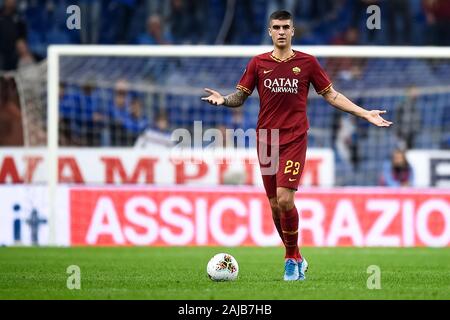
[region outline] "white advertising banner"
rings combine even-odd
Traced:
[[[429,187],[427,186],[446,188],[450,189],[450,151],[434,150],[411,150],[407,152],[407,159],[413,169],[414,175],[414,186],[423,187]]]
[[[262,186],[262,181],[256,151],[251,149],[190,149],[182,151],[173,148],[156,147],[143,150],[134,148],[59,148],[59,169],[58,175],[60,183],[75,184],[113,184],[202,185],[206,186],[226,184],[238,184]],[[19,183],[44,183],[47,177],[46,150],[42,148],[0,148],[0,184]],[[308,150],[306,162],[301,182],[305,186],[334,186],[334,155],[331,149],[312,149]]]
[[[4,185],[0,187],[0,245],[47,245],[49,238],[48,188],[43,186],[17,185]],[[68,188],[60,186],[57,191],[55,199],[55,206],[57,215],[55,239],[57,245],[67,246],[69,244],[70,227],[68,202]]]

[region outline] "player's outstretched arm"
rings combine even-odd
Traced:
[[[210,94],[208,97],[202,97],[201,99],[210,103],[210,104],[217,105],[224,105],[228,107],[233,107],[231,108],[239,107],[243,104],[248,97],[248,95],[244,92],[240,90],[235,90],[237,91],[233,93],[226,96],[223,96],[218,92],[214,90],[205,87],[205,91]]]
[[[341,110],[362,118],[377,126],[382,127],[389,127],[393,122],[388,121],[381,117],[381,113],[382,114],[386,113],[386,111],[376,110],[367,110],[358,106],[351,101],[341,93],[334,90],[332,86],[327,92],[323,94],[324,99],[333,106]]]

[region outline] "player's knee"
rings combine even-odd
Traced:
[[[291,190],[284,188],[278,188],[277,191],[277,202],[279,207],[282,212],[288,211],[294,207],[294,194]]]
[[[287,200],[281,200],[279,204],[280,209],[283,213],[284,212],[291,210],[294,206],[294,205],[293,201]]]
[[[294,202],[291,196],[290,195],[281,194],[278,198],[278,205],[281,211],[284,212],[289,210],[293,208],[294,206]]]

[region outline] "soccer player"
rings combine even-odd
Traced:
[[[307,143],[307,131],[309,127],[306,111],[307,94],[311,82],[318,94],[334,107],[364,119],[379,127],[387,127],[393,124],[380,116],[387,111],[373,110],[369,111],[354,104],[341,93],[334,89],[331,82],[315,57],[292,49],[291,42],[294,32],[293,17],[288,11],[275,11],[270,17],[268,32],[274,44],[273,51],[257,55],[250,60],[235,92],[224,97],[215,90],[204,88],[209,95],[201,99],[212,104],[235,108],[241,106],[257,87],[260,99],[260,108],[257,126],[257,151],[265,190],[270,203],[274,223],[285,247],[285,262],[284,281],[304,280],[308,264],[300,253],[298,246],[298,231],[299,217],[294,202],[294,195],[304,168]],[[275,159],[277,166],[275,172],[269,171],[264,157],[267,153],[278,155]],[[278,142],[272,139],[278,132]],[[269,135],[263,134],[265,130]]]

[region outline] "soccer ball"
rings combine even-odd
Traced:
[[[232,255],[225,253],[219,253],[211,258],[207,265],[207,273],[209,278],[214,281],[231,281],[236,280],[238,275],[239,269],[238,264],[236,260]]]

